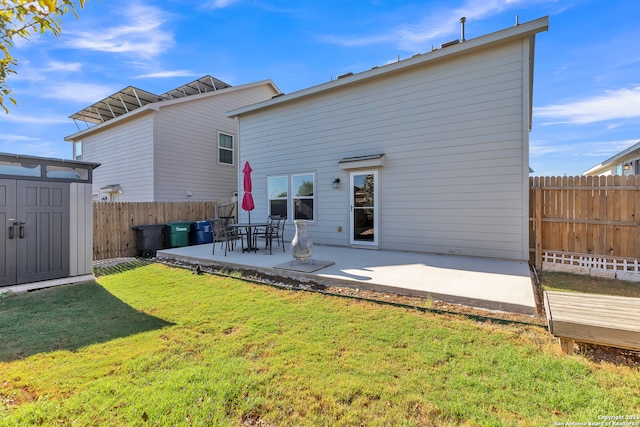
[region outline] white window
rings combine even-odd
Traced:
[[[292,187],[292,194],[293,218],[313,221],[314,217],[314,174],[305,174],[303,175],[292,175],[291,179]]]
[[[269,215],[278,215],[283,218],[287,218],[288,206],[288,176],[277,176],[275,177],[269,177],[268,180],[269,213]]]
[[[234,165],[234,152],[233,137],[234,136],[222,133],[218,133],[219,149],[219,157],[218,159],[219,163]]]
[[[278,215],[284,218],[302,219],[313,221],[315,217],[315,193],[314,189],[315,185],[315,174],[311,173],[299,174],[268,177],[269,215]]]
[[[82,160],[82,141],[76,141],[75,143],[74,141],[73,150],[74,150],[73,157],[76,160]]]

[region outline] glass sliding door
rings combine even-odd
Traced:
[[[378,175],[376,170],[369,171],[355,171],[350,173],[350,207],[351,213],[350,217],[351,239],[351,244],[374,246],[378,244]]]

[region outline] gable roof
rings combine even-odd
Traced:
[[[150,110],[157,111],[161,108],[169,105],[221,95],[265,85],[270,86],[275,93],[281,93],[279,89],[271,79],[237,86],[233,86],[228,85],[221,89],[211,90],[200,93],[187,94],[177,98],[175,91],[182,91],[182,87],[187,92],[186,88],[189,84],[165,93],[167,97],[166,99],[156,95],[158,99],[154,100],[148,98],[140,98],[140,94],[135,87],[128,87],[132,89],[128,94],[133,95],[136,101],[140,100],[140,105],[133,109],[117,115],[109,120],[106,120],[71,135],[64,137],[65,141],[72,141],[85,136],[93,132],[115,124],[121,121],[145,112]],[[191,86],[191,91],[198,90]],[[135,93],[133,89],[136,89]],[[123,92],[124,90],[117,93]]]
[[[427,53],[415,55],[409,59],[378,67],[374,67],[370,70],[355,74],[351,73],[341,76],[336,80],[284,95],[278,95],[269,100],[243,107],[229,112],[228,117],[237,117],[247,113],[251,113],[318,94],[338,90],[346,86],[352,85],[365,80],[410,69],[431,62],[454,57],[468,53],[469,51],[483,48],[508,41],[530,37],[533,44],[535,34],[548,29],[548,16],[536,20],[514,26],[500,31],[476,38],[445,46]],[[532,83],[533,73],[530,69],[530,77],[529,90],[532,91]],[[533,67],[533,49],[529,63],[531,68]],[[533,96],[529,96],[530,101]]]
[[[151,103],[205,93],[231,87],[232,86],[209,75],[206,75],[198,79],[159,95],[131,86],[129,86],[69,116],[73,120],[80,120],[86,123],[99,124],[128,113]]]
[[[587,170],[582,174],[585,176],[593,175],[597,175],[603,172],[610,170],[619,163],[629,160],[633,157],[635,160],[640,154],[640,141],[624,150]]]

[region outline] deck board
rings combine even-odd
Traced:
[[[640,350],[640,298],[635,298],[589,294],[583,294],[553,291],[545,291],[544,296],[548,324],[550,332],[555,336],[562,339],[567,339],[598,344],[635,350]]]

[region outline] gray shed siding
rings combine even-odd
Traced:
[[[379,169],[380,211],[379,248],[387,249],[528,260],[528,194],[525,190],[528,180],[529,55],[533,55],[528,37],[443,60],[424,63],[419,66],[362,80],[358,83],[241,115],[239,122],[241,164],[250,160],[253,170],[253,194],[257,204],[251,218],[267,217],[267,176],[309,172],[316,173],[316,218],[309,226],[309,235],[315,243],[349,245],[349,172],[339,168],[338,161],[347,157],[384,153],[384,165]],[[339,190],[330,188],[334,178],[340,178],[342,183]],[[293,227],[289,225],[288,239],[292,237]]]
[[[230,110],[269,99],[276,93],[271,86],[261,85],[243,90],[221,92],[219,95],[165,106],[155,113],[156,145],[155,159],[156,169],[156,200],[175,201],[201,200],[206,201],[222,199],[230,197],[237,191],[237,125],[235,120],[227,117],[226,113]],[[229,165],[218,162],[218,132],[234,136],[234,165]],[[187,197],[187,191],[192,195]]]
[[[98,193],[100,188],[108,185],[121,184],[122,192],[119,196],[119,201],[153,201],[153,114],[146,112],[92,133],[82,138],[83,144],[83,160],[101,162],[101,167],[94,170],[93,193]]]
[[[92,221],[93,217],[92,200],[92,189],[90,184],[70,183],[70,220],[69,259],[70,267],[69,276],[76,276],[88,274],[92,274],[93,242],[93,232]]]

